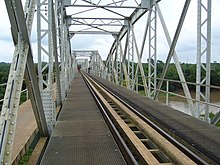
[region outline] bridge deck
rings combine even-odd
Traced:
[[[159,124],[160,127],[170,132],[167,133],[171,134],[177,138],[183,139],[186,144],[194,150],[195,149],[199,151],[212,160],[216,162],[220,162],[220,129],[212,125],[197,119],[165,105],[148,98],[136,93],[126,89],[126,88],[118,86],[110,82],[98,77],[93,77],[96,79],[106,87],[114,93],[119,96],[125,101],[134,107],[139,110],[139,112],[143,114],[149,118],[155,123]]]
[[[45,152],[43,156],[41,164],[49,165],[62,164],[125,164],[124,160],[106,124],[85,83],[80,75],[73,80],[70,90],[66,99],[64,103],[56,124]]]

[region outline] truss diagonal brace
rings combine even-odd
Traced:
[[[191,98],[192,98],[188,87],[184,76],[183,72],[181,68],[181,65],[180,65],[178,57],[175,50],[174,51],[173,56],[173,60],[174,60],[177,71],[180,79],[182,83],[181,83],[186,97],[188,98],[187,101],[189,105],[191,113],[194,116],[195,115],[193,102],[192,102]],[[170,35],[168,31],[168,29],[164,20],[162,13],[158,4],[155,4],[157,9],[160,20],[166,37],[167,42],[170,47],[172,43]]]
[[[20,0],[5,0],[5,2],[9,17],[11,25],[12,36],[15,44],[15,49],[13,59],[11,66],[5,95],[4,100],[0,121],[1,125],[0,126],[0,160],[2,164],[11,164],[12,147],[14,139],[16,124],[17,114],[18,110],[23,79],[25,73],[26,71],[26,82],[31,82],[28,83],[29,87],[29,94],[31,98],[32,103],[36,102],[36,104],[32,105],[34,110],[38,110],[35,114],[36,119],[37,121],[38,127],[42,136],[48,136],[48,132],[44,114],[39,115],[41,116],[36,116],[37,113],[41,113],[41,109],[42,105],[41,100],[39,93],[39,88],[35,85],[37,84],[35,70],[33,63],[32,55],[27,28],[22,5]],[[29,85],[34,83],[34,86]],[[27,63],[27,68],[25,67]]]
[[[184,6],[179,22],[177,28],[171,45],[170,48],[166,61],[165,65],[163,69],[160,81],[158,83],[157,90],[155,94],[154,99],[157,99],[159,94],[159,90],[160,90],[166,74],[169,64],[174,53],[175,48],[181,31],[186,15],[190,4],[191,0],[186,0]]]

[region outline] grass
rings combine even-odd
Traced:
[[[27,152],[21,159],[18,164],[19,165],[26,165],[33,151],[33,149],[29,148]]]

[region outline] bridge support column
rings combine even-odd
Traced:
[[[90,62],[90,64],[91,72],[95,75],[99,77],[102,77],[105,73],[104,64],[100,55],[98,52],[99,51],[91,51]]]
[[[53,127],[54,127],[56,119],[56,108],[55,97],[56,97],[58,101],[57,103],[58,107],[61,103],[60,96],[61,94],[60,89],[59,72],[57,52],[56,29],[54,9],[54,5],[53,0],[41,0],[37,1],[37,26],[38,48],[38,68],[39,84],[41,95],[43,101],[43,105],[46,117],[47,124],[50,132],[51,133]],[[56,73],[56,82],[57,92],[55,96],[55,87],[53,86],[54,80],[54,65],[55,63]],[[45,42],[49,45],[48,46],[44,45],[44,41]]]
[[[127,52],[127,64],[128,80],[128,84],[127,88],[130,89],[132,89],[132,86],[134,82],[134,55],[135,51],[134,42],[134,35],[133,26],[129,20],[127,20],[128,37],[127,44],[128,45]]]
[[[149,50],[148,67],[148,97],[152,98],[154,97],[156,92],[157,79],[157,14],[156,7],[154,4],[151,9],[150,21],[149,26]]]
[[[211,0],[198,0],[198,4],[197,33],[197,64],[196,81],[197,85],[196,86],[196,100],[199,102],[196,102],[196,117],[200,117],[200,115],[204,113],[204,119],[206,122],[210,122],[209,113],[209,105],[203,105],[198,101],[203,101],[207,103],[210,103],[210,84],[211,64]],[[202,70],[205,71],[205,75],[203,78],[202,75]],[[205,88],[204,92],[202,91],[202,87]],[[204,60],[206,61],[201,61]]]

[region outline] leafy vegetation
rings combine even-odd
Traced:
[[[187,82],[191,82],[195,83],[196,81],[196,64],[190,64],[182,63],[181,66]],[[220,86],[220,63],[215,62],[211,64],[211,85]],[[8,63],[0,62],[0,84],[7,83],[10,66],[10,63]],[[168,79],[175,80],[179,80],[179,77],[176,69],[175,64],[171,63],[168,68],[167,74],[166,74],[165,78]],[[162,61],[158,60],[157,63],[157,77],[160,78],[161,76],[162,71],[165,64]],[[181,85],[180,83],[170,82],[169,86],[169,90],[171,91],[175,91],[181,89]],[[6,86],[0,86],[0,100],[3,99],[5,91]],[[144,63],[143,66],[144,71],[146,76],[148,75],[148,63]],[[20,104],[26,100],[26,92],[25,92],[21,94]],[[142,84],[140,72],[139,73],[139,78],[138,76],[139,84]],[[189,85],[190,90],[195,90],[195,86],[193,85]],[[162,86],[162,89],[166,90],[166,85],[165,82]],[[24,84],[23,83],[22,90],[26,89],[26,85]],[[202,78],[204,78],[205,74],[204,70],[203,72],[202,70]],[[139,91],[143,90],[143,86],[139,86]],[[1,101],[0,104],[0,108],[1,110],[2,103]],[[135,63],[135,67],[137,67],[137,63]],[[47,64],[43,64],[43,66],[45,65]],[[47,71],[46,69],[45,74]],[[37,66],[36,69],[37,71]]]
[[[215,114],[211,112],[210,111],[209,116],[210,120],[212,120],[215,116]],[[219,122],[215,125],[218,127],[220,127],[220,121],[217,121]],[[201,113],[200,118],[204,118],[205,116],[206,115],[202,114]]]
[[[196,64],[190,64],[182,63],[181,66],[183,73],[187,82],[190,82],[195,83],[196,81]],[[216,63],[216,62],[211,64],[211,79],[210,81],[211,85],[220,86],[220,63]],[[176,67],[174,63],[171,63],[168,68],[168,70],[166,74],[165,79],[176,80],[180,80],[178,74]],[[162,61],[158,60],[157,63],[157,77],[160,78],[162,73],[163,68],[165,64]],[[169,86],[170,90],[171,91],[175,91],[181,89],[181,84],[179,83],[174,82],[170,82]],[[148,63],[144,63],[143,66],[145,73],[146,77],[148,74]],[[195,85],[188,85],[190,89],[191,90],[195,90]],[[202,70],[202,75],[201,79],[203,79],[205,76],[205,72],[206,71]],[[166,85],[165,82],[162,86],[162,89],[166,90]],[[140,72],[139,75],[139,84],[141,84],[141,82],[142,84]],[[140,90],[143,90],[143,87],[139,86]],[[137,64],[135,64],[135,67],[137,67]]]
[[[0,65],[0,84],[7,83],[8,76],[10,67],[10,64],[8,63],[1,62]],[[0,100],[4,98],[4,95],[6,86],[0,86]],[[2,107],[2,101],[0,104],[0,110]]]
[[[18,164],[19,165],[26,165],[33,151],[33,149],[29,148],[27,152],[21,159]]]
[[[11,64],[9,63],[0,62],[0,84],[5,84],[3,83],[7,83],[9,72]],[[6,87],[6,85],[1,86],[1,85],[0,86],[0,100],[4,98],[5,91]],[[26,102],[26,92],[23,92],[21,95],[20,100],[20,104],[24,102],[25,100]],[[25,82],[22,87],[22,90],[26,89],[26,87]],[[2,107],[2,103],[4,102],[0,102],[0,111]]]

